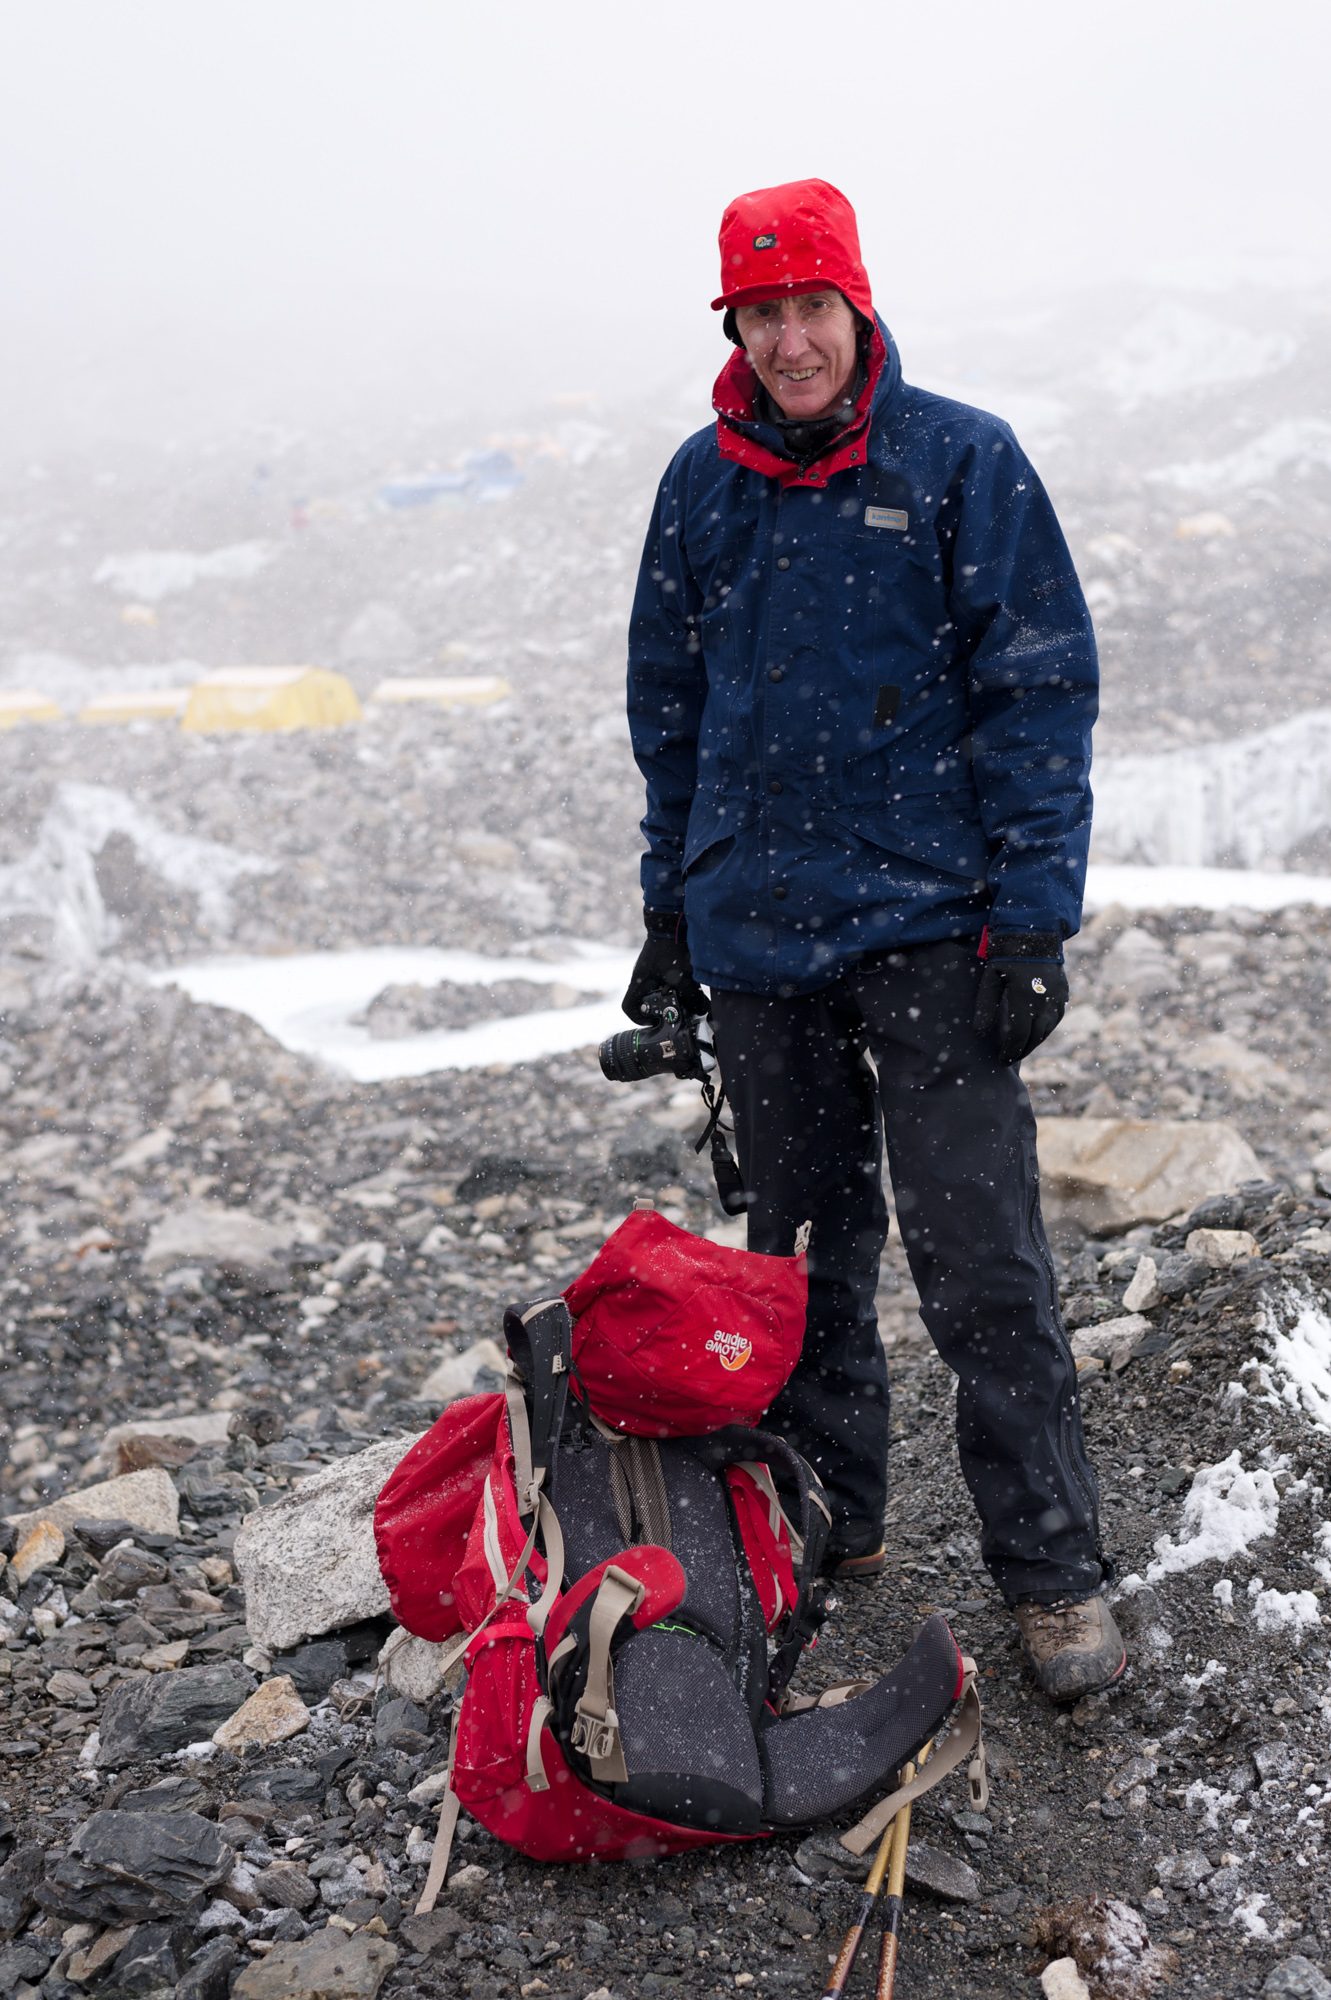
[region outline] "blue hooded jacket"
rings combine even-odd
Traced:
[[[879,319],[859,424],[809,468],[778,458],[776,432],[754,420],[749,363],[737,353],[718,383],[718,423],[685,441],[663,478],[647,539],[630,624],[628,710],[634,753],[648,785],[642,884],[650,912],[684,912],[695,976],[715,989],[794,994],[816,990],[871,953],[991,931],[1072,935],[1079,925],[1091,817],[1090,738],[1097,707],[1097,661],[1090,618],[1050,500],[1008,426],[989,414],[904,384],[893,339]]]

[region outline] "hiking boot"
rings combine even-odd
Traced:
[[[1014,1607],[1025,1656],[1040,1686],[1053,1702],[1069,1702],[1116,1682],[1126,1666],[1125,1645],[1104,1596],[1096,1595],[1079,1601],[1061,1600],[1050,1605],[1027,1601]]]
[[[842,1581],[871,1580],[882,1574],[885,1567],[885,1548],[881,1546],[877,1550],[863,1554],[841,1556],[832,1551],[829,1562],[824,1565],[824,1570],[832,1579]]]

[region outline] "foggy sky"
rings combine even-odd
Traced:
[[[0,10],[0,424],[11,448],[107,431],[153,438],[256,420],[376,422],[389,411],[501,420],[554,391],[656,392],[722,355],[713,296],[719,212],[733,193],[813,173],[835,181],[856,204],[876,300],[898,332],[943,318],[960,325],[1101,281],[1331,280],[1323,92],[1331,43],[1324,0],[1276,0],[1259,10],[1225,0],[1001,0],[829,5],[793,0],[729,9],[701,0],[646,7],[590,0],[468,9],[416,0],[233,0],[212,9],[171,0],[10,0]]]

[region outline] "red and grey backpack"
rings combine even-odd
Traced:
[[[637,1858],[769,1835],[862,1806],[958,1711],[921,1777],[877,1806],[844,1840],[861,1853],[895,1810],[973,1752],[972,1796],[984,1794],[975,1675],[941,1616],[929,1617],[892,1673],[809,1698],[790,1695],[789,1679],[824,1617],[819,1569],[830,1519],[820,1484],[804,1460],[779,1438],[754,1426],[798,1359],[806,1302],[806,1262],[724,1249],[641,1210],[628,1218],[566,1295],[509,1310],[504,1323],[511,1366],[506,1390],[455,1403],[399,1463],[380,1494],[374,1522],[380,1562],[400,1624],[466,1663],[466,1687],[455,1702],[448,1791],[422,1909],[434,1905],[460,1806],[502,1840],[539,1861]]]

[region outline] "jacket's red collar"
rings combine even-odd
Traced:
[[[713,406],[717,413],[718,450],[724,458],[778,480],[782,487],[799,486],[823,487],[835,472],[866,462],[868,422],[874,394],[888,354],[881,331],[875,325],[867,353],[866,381],[856,404],[852,423],[821,456],[804,468],[773,451],[736,426],[756,422],[757,377],[743,349],[737,348],[724,366],[714,388]]]

